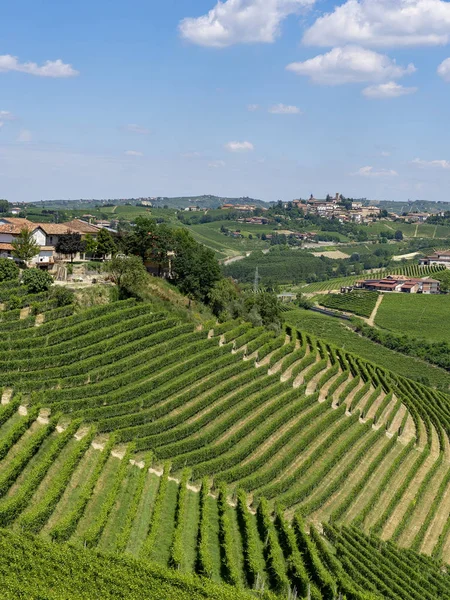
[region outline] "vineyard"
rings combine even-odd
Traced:
[[[450,464],[449,459],[450,397],[287,325],[280,335],[239,321],[194,325],[176,314],[130,299],[84,310],[40,304],[28,313],[8,306],[6,298],[0,321],[0,509],[1,545],[12,543],[23,560],[38,548],[39,560],[55,564],[55,570],[43,569],[42,581],[56,581],[69,556],[85,579],[73,581],[80,598],[89,598],[89,582],[109,555],[101,585],[106,598],[137,598],[131,591],[151,577],[162,579],[161,598],[248,598],[247,588],[288,598],[335,599],[340,592],[348,599],[403,598],[450,598],[448,576],[439,566],[450,559]],[[1,558],[0,570],[14,597],[15,566]],[[123,586],[107,593],[109,569],[113,569]],[[67,598],[63,589],[52,596],[30,587],[29,597]],[[86,549],[95,550],[87,568]],[[202,581],[188,577],[192,572],[202,576]],[[20,533],[39,535],[21,539]]]
[[[445,267],[438,266],[416,265],[411,265],[392,269],[388,268],[368,273],[368,271],[357,276],[352,276],[340,278],[335,278],[302,286],[301,291],[304,293],[309,293],[322,292],[332,290],[340,290],[341,287],[353,286],[357,281],[365,278],[376,279],[380,279],[389,275],[403,275],[409,277],[415,277],[419,278],[431,276],[445,269]]]
[[[342,311],[346,311],[364,317],[369,317],[375,307],[377,301],[378,295],[376,292],[352,291],[351,293],[345,294],[332,294],[322,295],[318,297],[318,302],[325,307]]]

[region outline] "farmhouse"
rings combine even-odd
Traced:
[[[437,280],[429,278],[419,279],[421,278],[409,278],[405,276],[392,276],[390,275],[382,279],[370,279],[357,281],[355,287],[359,289],[363,289],[381,292],[417,293],[430,294],[440,294],[440,282]]]
[[[420,259],[419,263],[422,265],[437,265],[444,266],[450,270],[450,250],[445,251],[435,251],[435,253],[429,256]]]
[[[56,258],[60,260],[64,260],[64,256],[56,255],[55,248],[58,242],[60,236],[69,233],[80,233],[82,239],[89,233],[94,239],[101,228],[77,219],[62,224],[46,223],[34,223],[24,218],[5,217],[0,219],[0,257],[6,257],[11,256],[13,248],[12,242],[17,238],[22,230],[26,229],[31,232],[33,238],[40,249],[39,254],[32,259],[31,263],[45,268],[50,266],[54,263]]]

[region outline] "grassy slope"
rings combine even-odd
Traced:
[[[450,295],[408,295],[397,294],[393,295],[385,295],[377,314],[376,325],[400,333],[426,338],[432,341],[448,341],[450,337]]]
[[[314,313],[300,309],[285,312],[285,319],[288,323],[333,343],[348,351],[353,352],[368,360],[373,362],[400,375],[408,374],[417,377],[427,377],[432,385],[450,386],[450,374],[441,369],[431,367],[428,363],[397,353],[358,335],[349,329],[347,324],[336,318]]]

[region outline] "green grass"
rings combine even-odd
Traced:
[[[390,295],[386,294],[377,313],[376,320],[376,325],[397,333],[406,334],[436,342],[450,340],[450,295],[394,294]]]
[[[173,481],[168,481],[166,493],[163,502],[161,518],[158,524],[155,543],[150,556],[150,560],[164,565],[168,564],[174,529],[174,520],[178,488],[178,484]]]
[[[110,551],[114,551],[119,536],[121,531],[121,526],[125,518],[139,480],[140,474],[140,469],[134,466],[128,465],[128,475],[122,481],[115,504],[112,510],[106,526],[104,530],[98,546],[99,550]]]
[[[358,335],[349,328],[348,324],[339,319],[301,309],[296,309],[283,314],[286,322],[302,330],[338,345],[342,349],[352,352],[399,375],[415,378],[423,377],[428,379],[432,385],[450,389],[450,373],[438,368],[432,367],[428,363],[397,353]]]
[[[184,561],[181,568],[182,571],[187,573],[194,572],[195,568],[197,541],[197,537],[199,521],[199,493],[188,493],[186,495],[186,515],[183,534],[183,541],[184,553],[183,557]]]
[[[138,556],[142,545],[146,538],[152,513],[152,510],[159,484],[160,478],[154,474],[148,473],[142,496],[137,513],[137,517],[134,521],[127,547],[127,551],[135,556]]]
[[[76,504],[84,488],[84,485],[91,475],[100,457],[100,452],[91,446],[87,451],[77,467],[70,482],[57,506],[55,510],[41,532],[46,535],[64,515],[71,512]]]
[[[109,456],[108,460],[97,482],[96,488],[93,496],[87,505],[85,512],[79,523],[75,532],[71,539],[73,541],[83,543],[84,539],[83,536],[95,520],[97,513],[100,509],[104,500],[107,496],[114,482],[115,475],[120,465],[120,460],[112,456]]]

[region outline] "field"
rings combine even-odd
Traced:
[[[378,293],[359,291],[354,291],[346,294],[331,294],[321,295],[316,298],[319,304],[325,307],[351,313],[365,317],[369,317],[374,309],[378,298]]]
[[[437,342],[450,340],[450,295],[392,294],[384,297],[377,314],[375,322],[377,326],[402,334],[407,334]]]
[[[447,452],[450,429],[450,407],[447,394],[404,377],[408,373],[420,374],[420,362],[366,351],[356,341],[366,342],[330,318],[322,336],[315,336],[308,311],[287,311],[290,324],[279,334],[238,321],[204,323],[201,328],[157,304],[126,300],[83,310],[53,308],[42,299],[32,314],[18,309],[1,311],[0,330],[0,528],[0,544],[13,544],[19,559],[5,566],[3,551],[0,566],[12,599],[21,571],[27,572],[28,598],[66,599],[68,590],[41,591],[39,584],[52,588],[72,563],[74,598],[89,598],[89,582],[99,570],[106,569],[99,583],[106,598],[144,598],[135,586],[152,588],[159,577],[166,599],[174,598],[172,586],[179,586],[178,598],[247,598],[246,589],[271,591],[275,596],[324,599],[342,596],[362,600],[369,598],[449,598],[447,585],[439,564],[450,561],[450,469]],[[450,374],[436,369],[434,383],[449,387]],[[15,537],[23,533],[39,535],[39,539]],[[216,589],[214,582],[235,585]],[[40,557],[32,568],[25,561]],[[424,551],[429,557],[424,559],[413,551]],[[377,538],[396,541],[381,545]],[[110,590],[114,576],[119,582]]]
[[[416,224],[377,221],[379,222],[369,224],[368,226],[370,233],[379,233],[385,231],[391,233],[395,233],[395,231],[400,230],[406,238],[418,238],[439,239],[450,238],[450,227],[440,225],[426,224],[428,223]]]

